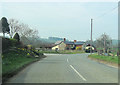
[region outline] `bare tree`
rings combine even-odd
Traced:
[[[35,29],[30,28],[27,24],[21,23],[17,20],[13,19],[10,19],[9,22],[11,30],[10,34],[11,38],[12,38],[15,33],[18,33],[20,37],[22,42],[26,44],[31,44],[35,43],[37,38],[38,38],[38,31]]]
[[[15,33],[18,32],[19,32],[20,28],[21,30],[18,20],[12,19],[9,20],[9,25],[11,30],[10,31],[10,37],[12,38]]]
[[[96,44],[97,48],[101,48],[104,49],[104,52],[108,52],[106,51],[111,48],[112,43],[112,39],[106,34],[105,33],[103,34],[97,39],[96,40]]]
[[[25,24],[21,24],[21,26],[22,30],[18,31],[21,33],[19,33],[21,36],[21,40],[27,44],[31,44],[35,43],[36,39],[38,39],[38,31],[34,29],[29,28],[29,26]]]

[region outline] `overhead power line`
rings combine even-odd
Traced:
[[[93,19],[98,19],[104,16],[118,8],[120,6],[117,6],[107,12]]]

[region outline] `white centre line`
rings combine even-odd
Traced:
[[[75,69],[71,64],[70,66],[79,76],[80,77],[85,81],[88,81]]]
[[[69,60],[67,59],[68,64],[69,62]]]

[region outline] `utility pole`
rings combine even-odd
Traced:
[[[93,19],[91,19],[91,55],[92,53],[92,31],[93,23]]]
[[[104,55],[106,52],[106,45],[105,36],[105,32],[104,34]]]

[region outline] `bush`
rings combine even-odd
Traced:
[[[76,47],[76,50],[82,50],[82,47]]]
[[[16,33],[13,38],[14,39],[15,39],[19,42],[20,41],[20,37],[18,33]]]
[[[12,47],[21,47],[22,45],[22,43],[21,42],[17,42],[17,40],[13,39],[6,38],[2,38],[2,50],[3,52],[8,49]]]

